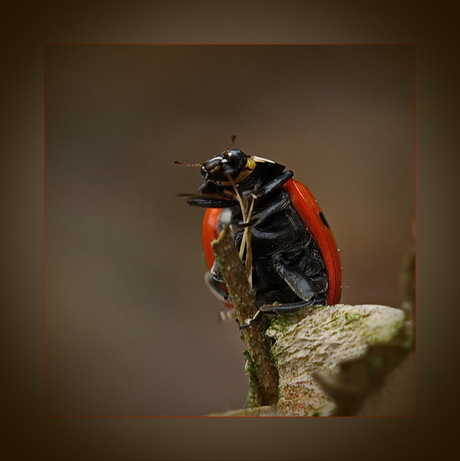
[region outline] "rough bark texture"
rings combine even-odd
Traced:
[[[278,372],[274,365],[270,351],[271,341],[264,333],[263,324],[257,323],[250,328],[241,331],[242,337],[247,347],[245,352],[246,364],[246,372],[249,378],[250,390],[249,402],[252,407],[257,407],[276,404],[278,397]],[[256,313],[255,298],[248,281],[247,275],[235,246],[232,233],[227,225],[212,244],[212,245],[231,299],[235,309],[235,316],[239,324],[243,324]]]
[[[336,415],[349,415],[355,413],[366,396],[379,385],[389,370],[396,366],[406,353],[405,349],[397,344],[391,345],[401,333],[404,323],[404,311],[384,306],[368,305],[351,306],[347,305],[336,305],[314,309],[301,320],[292,324],[285,318],[276,319],[266,333],[276,340],[272,351],[280,376],[277,414],[293,416]],[[371,347],[376,345],[381,345],[376,349]]]

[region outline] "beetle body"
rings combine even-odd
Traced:
[[[208,208],[204,216],[202,227],[202,241],[204,254],[209,271],[207,279],[212,289],[228,303],[225,286],[215,261],[211,245],[224,223],[232,225],[235,229],[235,244],[240,247],[244,238],[245,228],[250,227],[250,242],[252,283],[256,298],[256,304],[261,312],[272,313],[291,312],[314,305],[337,304],[340,299],[342,280],[340,255],[332,232],[313,194],[301,183],[292,179],[293,173],[282,165],[273,161],[253,156],[248,156],[238,149],[233,149],[213,157],[201,166],[203,181],[199,189],[202,194],[188,199],[190,205]],[[251,205],[250,222],[246,222],[238,196]]]

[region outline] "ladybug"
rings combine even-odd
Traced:
[[[259,319],[262,314],[290,313],[314,305],[332,305],[339,302],[342,288],[342,271],[340,255],[334,236],[325,217],[314,196],[307,187],[293,178],[293,172],[281,164],[268,159],[247,155],[239,149],[229,149],[199,165],[203,179],[199,189],[200,194],[193,196],[187,200],[190,205],[207,208],[202,225],[202,240],[203,250],[208,269],[206,280],[213,291],[221,297],[228,307],[232,307],[218,266],[215,259],[211,244],[224,224],[230,224],[234,231],[234,238],[251,280],[258,312],[249,323]]]

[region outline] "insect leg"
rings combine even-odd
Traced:
[[[259,308],[255,315],[244,324],[239,326],[241,330],[249,327],[254,323],[260,320],[263,314],[282,314],[293,313],[297,311],[314,305],[318,292],[312,280],[305,274],[291,267],[284,262],[280,256],[274,256],[274,267],[276,271],[291,289],[301,300],[296,302],[279,304],[264,305]]]
[[[227,208],[231,206],[235,205],[236,202],[232,200],[216,198],[212,197],[193,197],[189,199],[188,198],[187,203],[192,206],[196,206],[208,208]]]
[[[224,302],[228,302],[228,294],[223,283],[215,279],[214,275],[210,272],[209,271],[205,273],[205,281],[209,288],[212,293],[222,301]]]
[[[241,329],[245,329],[251,327],[255,323],[261,320],[263,314],[268,314],[272,315],[277,314],[286,314],[293,313],[306,308],[314,306],[316,304],[312,300],[308,301],[301,300],[297,302],[291,303],[279,304],[265,305],[261,306],[253,317],[249,319],[243,324],[238,327]]]
[[[287,170],[281,174],[265,185],[259,189],[255,191],[248,192],[248,195],[253,196],[251,197],[259,198],[278,190],[282,188],[286,182],[292,178],[294,173],[290,170]]]
[[[253,214],[252,219],[248,222],[241,222],[237,224],[242,228],[249,226],[257,226],[263,223],[267,219],[276,213],[280,211],[286,207],[290,204],[289,195],[283,192],[268,205],[261,210]]]
[[[317,294],[317,290],[313,281],[304,273],[292,267],[285,263],[280,255],[273,255],[273,265],[275,270],[278,274],[298,297],[307,302],[311,302]]]

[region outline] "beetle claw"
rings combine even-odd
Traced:
[[[254,315],[252,318],[248,319],[247,318],[245,324],[239,325],[239,329],[242,330],[252,327],[254,323],[258,322],[261,318],[263,313],[263,311],[259,309]]]

